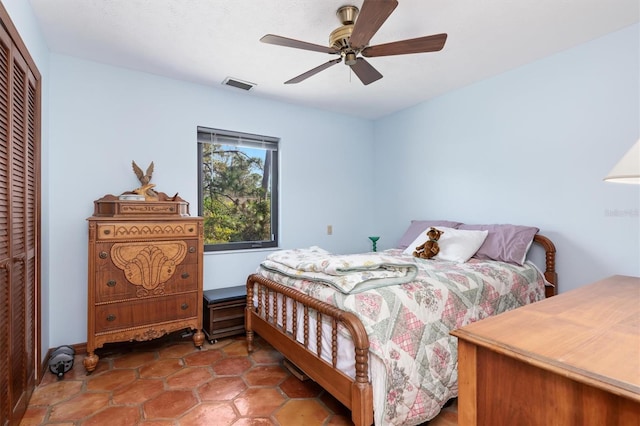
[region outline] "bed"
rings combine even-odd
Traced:
[[[427,221],[414,221],[403,237],[414,237],[417,229],[421,232],[411,243],[380,252],[341,256],[313,247],[307,249],[285,250],[269,256],[247,280],[247,300],[245,321],[248,350],[253,351],[254,332],[269,343],[297,368],[350,409],[355,426],[383,425],[418,425],[433,418],[448,401],[457,396],[457,341],[449,332],[464,325],[556,294],[555,247],[551,240],[529,227],[530,241],[520,251],[525,253],[520,262],[508,262],[482,257],[480,248],[463,262],[447,259],[415,259],[411,253],[413,245],[420,242]],[[499,234],[501,225],[468,225],[464,232],[484,231],[489,237],[480,242],[479,247],[484,248],[491,237]],[[351,277],[351,268],[345,273],[333,270],[326,258],[354,268],[362,278],[345,284],[346,276]],[[524,258],[532,244],[544,252],[541,268]],[[465,224],[444,222],[445,235],[452,235]],[[512,244],[514,239],[498,238],[500,244]],[[382,275],[377,277],[378,265],[385,265]],[[321,266],[332,270],[327,276]],[[440,247],[449,247],[447,240]]]

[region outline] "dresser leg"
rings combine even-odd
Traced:
[[[88,352],[87,356],[84,358],[83,363],[88,374],[95,370],[96,367],[98,362],[99,358],[93,351],[89,352]]]
[[[194,345],[200,349],[201,349],[204,343],[205,337],[204,333],[200,330],[197,330],[193,335],[193,339]]]

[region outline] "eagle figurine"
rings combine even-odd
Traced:
[[[156,185],[150,183],[154,169],[154,164],[152,161],[145,172],[132,160],[132,167],[134,172],[141,184],[141,187],[134,189],[132,192],[145,196],[145,201],[158,201],[158,194],[152,188]]]

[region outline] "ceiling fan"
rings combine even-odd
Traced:
[[[338,57],[293,78],[284,83],[291,84],[298,83],[344,60],[365,86],[380,79],[382,75],[362,57],[376,57],[438,51],[443,48],[447,37],[446,33],[439,34],[410,39],[372,46],[367,46],[370,40],[392,13],[398,4],[397,0],[364,0],[360,11],[356,6],[347,5],[340,7],[336,13],[342,25],[329,34],[329,47],[270,34],[264,36],[259,40],[265,43],[337,55]]]

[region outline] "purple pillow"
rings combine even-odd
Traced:
[[[471,230],[488,230],[488,236],[482,245],[473,257],[480,259],[496,260],[519,265],[523,265],[525,261],[527,253],[532,243],[534,237],[540,229],[533,227],[504,224],[484,225],[472,225],[462,224],[458,229]]]
[[[412,220],[408,228],[397,244],[397,248],[404,250],[416,239],[418,235],[426,231],[431,226],[437,227],[439,226],[452,228],[456,228],[462,224],[460,222],[456,222],[441,220]]]

